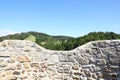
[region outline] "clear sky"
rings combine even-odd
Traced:
[[[15,32],[21,32],[34,31],[46,33],[52,35],[60,35],[73,36],[75,37],[80,36],[86,34],[90,32],[97,31],[112,31],[116,33],[120,33],[120,0],[0,0],[0,31],[5,30],[9,30]]]

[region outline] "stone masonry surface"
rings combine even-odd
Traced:
[[[30,41],[20,40],[5,40],[2,42],[0,42],[0,80],[120,80],[120,40],[109,40],[97,41],[93,41],[69,51],[58,51],[48,50],[44,48],[39,46],[35,43]]]

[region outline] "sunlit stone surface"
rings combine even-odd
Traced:
[[[73,50],[67,51],[57,51],[47,50],[42,47],[39,46],[35,43],[30,41],[14,40],[6,40],[0,43],[0,80],[120,80],[120,40],[111,40],[97,41],[93,41],[88,43]]]

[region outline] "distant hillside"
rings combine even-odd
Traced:
[[[25,39],[25,40],[29,40],[35,42],[36,42],[36,36],[35,36],[31,34],[32,35],[30,35],[26,38]]]
[[[35,42],[41,46],[42,46],[48,49],[61,50],[65,50],[63,43],[65,43],[69,40],[74,38],[66,36],[52,36],[47,34],[35,32],[25,32],[27,33],[22,33],[11,35],[6,36],[2,37],[0,37],[0,41],[6,40],[7,39],[11,39],[24,40],[25,39],[26,40],[30,40]]]
[[[42,46],[48,49],[57,50],[70,50],[75,48],[90,41],[101,40],[107,40],[116,39],[120,39],[120,34],[118,34],[111,32],[92,32],[84,36],[79,37],[75,38],[66,36],[52,36],[47,34],[35,32],[25,32],[27,33],[22,33],[11,35],[0,37],[0,41],[7,40],[5,39],[10,39],[25,40],[23,39],[28,40],[30,40],[34,42],[35,42],[41,46]]]

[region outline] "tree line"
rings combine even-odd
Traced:
[[[45,48],[53,50],[70,50],[75,48],[86,43],[90,41],[101,40],[107,40],[120,39],[120,34],[117,34],[113,32],[92,32],[86,35],[79,37],[76,38],[67,36],[52,36],[47,34],[35,32],[28,32],[24,33],[20,33],[12,35],[11,35],[0,37],[0,41],[6,40],[7,38],[7,40],[10,39],[15,40],[13,39],[18,40],[22,40],[26,39],[29,40],[33,40],[34,38],[34,42],[35,42],[39,45],[44,47]]]

